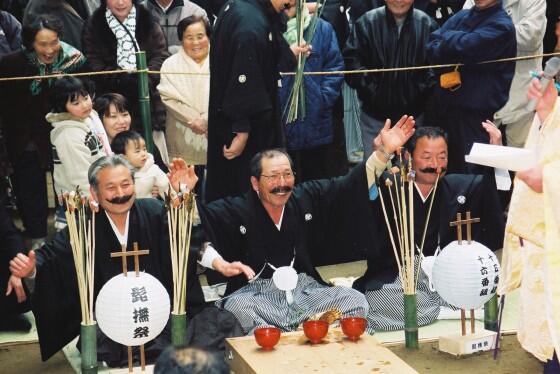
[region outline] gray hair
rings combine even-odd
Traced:
[[[100,172],[104,169],[108,167],[115,168],[119,166],[125,166],[130,172],[134,184],[134,167],[123,157],[119,155],[111,155],[109,156],[105,156],[98,159],[90,165],[88,172],[88,180],[91,187],[97,192],[99,183],[98,176]]]

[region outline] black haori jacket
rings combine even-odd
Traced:
[[[69,242],[68,228],[55,235],[53,241],[37,251],[37,273],[34,293],[31,298],[33,311],[36,319],[42,358],[45,361],[61,349],[79,334],[81,317],[79,297],[72,251]],[[150,249],[150,254],[139,257],[140,270],[150,274],[160,281],[172,298],[172,276],[166,211],[162,203],[155,199],[140,199],[135,201],[130,211],[127,249],[132,251],[134,242],[138,243],[139,249]],[[120,250],[120,245],[106,214],[101,210],[96,216],[95,229],[95,277],[94,290],[95,298],[104,284],[113,277],[123,272],[121,259],[112,259],[109,254]],[[189,315],[195,314],[204,303],[202,291],[196,272],[196,254],[192,253],[189,257],[187,283],[187,301]],[[98,333],[98,358],[116,363],[126,362],[126,352],[123,347]],[[146,344],[147,354],[153,350],[153,356],[160,352],[163,344],[157,339]],[[128,271],[134,270],[134,260],[128,257]],[[168,338],[161,333],[162,340]]]
[[[267,261],[276,267],[289,266],[295,254],[294,268],[313,277],[319,282],[324,283],[314,267],[328,256],[335,256],[338,262],[344,262],[355,253],[360,253],[363,257],[367,251],[366,247],[371,244],[372,211],[369,207],[367,181],[364,164],[359,164],[345,176],[331,179],[305,182],[296,186],[285,207],[280,231],[277,229],[256,193],[252,191],[238,197],[230,197],[218,200],[205,205],[199,203],[198,208],[206,232],[217,251],[228,261],[240,261],[249,266],[257,273],[262,269]],[[244,274],[228,279],[227,294],[232,292],[247,284],[247,280]],[[262,273],[261,278],[270,278],[273,272],[267,265]]]
[[[502,248],[505,226],[503,212],[498,197],[493,174],[481,175],[451,174],[443,177],[437,187],[424,243],[423,254],[427,256],[433,255],[438,245],[443,249],[446,245],[457,239],[457,230],[449,225],[450,221],[455,221],[458,212],[465,220],[466,212],[470,211],[473,218],[480,218],[480,223],[472,224],[472,238],[491,249],[496,250]],[[374,214],[376,235],[377,239],[374,246],[370,247],[367,256],[367,272],[353,284],[355,288],[363,292],[369,290],[381,288],[383,284],[394,282],[398,272],[379,197],[371,203]],[[423,201],[415,187],[414,189],[415,242],[419,247],[422,241],[422,237],[432,195],[428,196],[427,200]],[[383,186],[381,189],[390,223],[394,224],[389,192],[383,181],[388,177],[386,172],[380,179]],[[396,229],[393,225],[392,229],[396,241]],[[389,180],[394,181],[391,175]]]

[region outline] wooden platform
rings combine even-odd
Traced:
[[[372,336],[366,334],[357,342],[348,341],[339,329],[332,329],[322,343],[313,345],[307,340],[302,331],[283,333],[280,341],[272,351],[264,351],[257,345],[253,336],[226,339],[226,356],[232,372],[236,374],[269,373],[319,373],[323,374],[336,373],[397,373],[402,374],[418,373],[396,355],[382,345]]]

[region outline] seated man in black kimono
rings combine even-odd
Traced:
[[[471,216],[480,218],[481,222],[472,226],[472,238],[493,250],[501,248],[504,234],[504,219],[498,196],[493,173],[486,175],[445,174],[448,158],[447,134],[439,128],[421,126],[407,143],[407,150],[412,156],[412,168],[415,172],[414,216],[415,228],[415,242],[419,249],[423,239],[424,227],[432,198],[432,193],[438,174],[442,175],[439,180],[424,241],[423,252],[424,256],[432,256],[439,250],[457,238],[455,228],[450,227],[449,223],[456,220],[457,213],[461,213],[464,218],[467,211],[471,211]],[[376,224],[370,238],[376,245],[369,248],[367,256],[367,272],[354,283],[354,288],[364,292],[370,307],[368,317],[369,326],[377,330],[390,331],[404,328],[402,287],[398,275],[397,267],[384,219],[378,192],[372,202]],[[418,321],[420,326],[426,325],[438,318],[442,306],[448,306],[435,291],[431,290],[426,275],[421,271],[417,289]],[[387,207],[390,195],[384,183],[388,176],[392,181],[394,177],[387,172],[380,179],[381,190]],[[392,217],[392,210],[387,216]],[[491,130],[487,128],[492,138]]]
[[[152,275],[160,281],[172,298],[172,276],[166,210],[162,202],[155,199],[135,199],[134,175],[132,166],[125,160],[117,156],[106,156],[91,164],[88,174],[91,195],[100,207],[100,212],[96,213],[95,228],[95,297],[106,282],[122,272],[122,263],[110,257],[111,252],[120,251],[121,245],[125,245],[131,251],[135,242],[142,249],[150,249],[149,255],[139,257],[140,270]],[[36,319],[42,358],[46,360],[67,344],[79,334],[81,316],[76,277],[69,237],[68,228],[56,234],[52,242],[35,251],[30,251],[29,256],[19,254],[9,263],[12,274],[22,278],[31,276],[35,278],[35,289],[31,296],[33,310]],[[110,366],[121,366],[127,362],[126,348],[108,339],[98,329],[98,360],[107,362]],[[196,275],[196,254],[189,262],[187,289],[187,310],[190,316],[200,310],[204,300],[200,284]],[[153,362],[169,343],[170,335],[165,330],[160,336],[146,344],[146,359]],[[128,270],[134,269],[134,259],[128,257]],[[172,185],[176,190],[178,181],[171,179]],[[187,170],[194,174],[193,168]]]
[[[295,178],[289,156],[283,150],[269,150],[258,153],[251,162],[251,191],[240,196],[216,200],[206,205],[198,204],[200,216],[211,242],[204,252],[201,263],[229,277],[225,298],[217,303],[237,317],[246,333],[251,333],[261,325],[275,325],[286,331],[293,330],[310,317],[333,308],[339,309],[343,316],[365,316],[369,308],[363,294],[348,288],[327,286],[314,267],[310,254],[336,248],[340,251],[362,249],[371,223],[368,201],[369,187],[375,184],[376,176],[371,170],[383,170],[391,153],[403,145],[414,132],[414,119],[404,116],[391,130],[389,121],[381,133],[382,148],[377,150],[366,162],[357,166],[345,176],[328,180],[307,181],[294,187]]]

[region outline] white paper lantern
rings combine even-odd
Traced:
[[[478,309],[495,294],[498,285],[500,268],[498,259],[492,251],[480,243],[473,241],[469,244],[465,241],[460,245],[456,240],[445,247],[435,260],[432,273],[432,281],[436,290],[445,301],[456,307],[464,309]]]
[[[141,272],[137,278],[134,272],[129,272],[127,277],[122,274],[118,275],[109,280],[100,291],[96,301],[96,316],[99,327],[110,339],[127,346],[139,346],[157,337],[163,330],[168,320],[170,312],[170,305],[169,296],[166,290],[158,280],[149,274]]]

